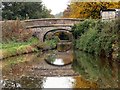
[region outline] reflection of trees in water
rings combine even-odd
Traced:
[[[13,57],[6,59],[4,61],[3,60],[4,66],[2,70],[3,79],[5,79],[2,82],[3,89],[4,88],[12,88],[12,89],[11,90],[15,90],[17,89],[13,89],[14,88],[34,88],[38,87],[38,88],[42,87],[42,82],[43,82],[42,78],[38,77],[40,78],[36,77],[38,76],[30,77],[27,76],[21,77],[24,73],[25,76],[27,72],[28,74],[28,70],[35,64],[42,60],[43,60],[44,55],[41,56],[41,58],[38,57],[39,53],[31,53],[33,54],[28,54],[19,56]],[[22,62],[19,62],[20,61]]]
[[[10,89],[21,88],[21,84],[18,83],[14,81],[10,80],[4,80],[6,81],[2,81],[2,87],[3,89],[8,88]]]
[[[20,81],[21,84],[23,88],[42,88],[43,80],[43,78],[39,78],[29,77],[22,77]]]
[[[117,66],[115,62],[112,62],[112,63],[108,60],[104,58],[104,59],[101,60],[100,58],[96,57],[96,58],[91,55],[84,53],[80,51],[75,51],[76,58],[77,59],[73,61],[73,66],[74,70],[78,72],[84,77],[87,79],[88,79],[92,81],[97,81],[98,83],[101,87],[117,87],[117,78],[118,80],[117,75],[118,75],[117,72]],[[104,63],[104,64],[101,63],[105,62]]]
[[[2,75],[3,79],[7,79],[5,78],[10,79],[16,79],[20,78],[20,77],[23,73],[27,73],[25,72],[30,69],[30,68],[35,62],[34,60],[37,60],[35,59],[40,60],[40,58],[36,58],[38,54],[39,53],[31,53],[33,54],[28,54],[12,57],[8,58],[3,61],[2,62],[3,65],[2,70]],[[30,67],[28,67],[29,65]]]
[[[12,89],[19,88],[29,88],[27,89],[32,88],[43,88],[43,83],[44,79],[42,78],[41,78],[27,77],[29,76],[25,77],[23,77],[20,79],[15,81],[11,80],[6,80],[2,82],[3,88],[8,88]]]
[[[74,85],[75,90],[77,89],[75,88],[98,88],[97,84],[95,82],[91,82],[87,80],[83,79],[85,78],[79,77],[74,77],[75,80]],[[74,90],[74,89],[73,88],[73,90]]]

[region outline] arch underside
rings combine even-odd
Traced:
[[[70,33],[71,29],[71,27],[43,27],[41,28],[32,28],[32,30],[35,34],[36,32],[36,35],[39,39],[42,43],[43,42],[45,38],[45,36],[48,32],[55,31],[65,32]]]
[[[72,41],[73,37],[72,33],[68,30],[64,29],[53,29],[55,30],[51,30],[47,32],[46,32],[43,38],[43,42],[44,41],[49,38],[46,37],[52,36],[52,37],[56,36],[60,39],[58,40],[65,40]]]

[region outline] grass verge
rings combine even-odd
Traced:
[[[1,48],[0,49],[0,59],[2,59],[13,56],[18,55],[25,54],[33,52],[37,52],[38,50],[39,49],[35,46],[38,44],[38,40],[35,38],[31,38],[29,41],[25,42],[14,42],[4,43],[0,44]]]

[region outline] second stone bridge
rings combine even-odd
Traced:
[[[44,40],[44,38],[46,34],[47,33],[54,30],[54,31],[65,32],[69,32],[70,34],[71,28],[74,24],[80,23],[78,22],[82,21],[83,21],[83,20],[72,18],[46,18],[42,19],[37,19],[25,20],[26,26],[27,29],[31,29],[34,33],[39,39],[42,43]]]

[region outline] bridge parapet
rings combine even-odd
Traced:
[[[25,20],[26,26],[29,27],[41,27],[39,26],[43,27],[48,26],[54,26],[63,25],[66,26],[64,25],[68,26],[67,25],[71,26],[80,22],[80,21],[84,21],[80,19],[70,18],[45,18],[43,19],[35,19]]]
[[[74,25],[75,24],[52,24],[50,25],[45,25],[41,26],[43,25],[38,25],[26,26],[27,29],[32,28],[43,28],[47,27],[45,28],[50,27],[70,27]]]

